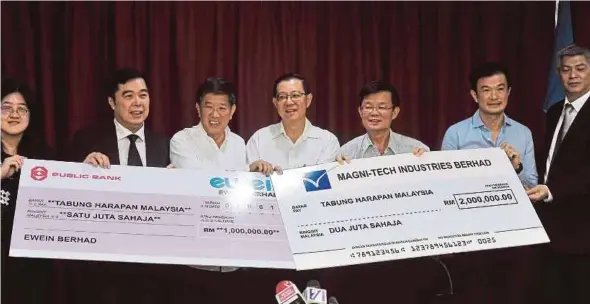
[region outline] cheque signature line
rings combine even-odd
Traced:
[[[147,223],[130,222],[124,221],[111,221],[91,220],[87,220],[67,219],[48,219],[51,220],[72,221],[87,222],[89,222],[108,223],[123,224],[131,224],[148,225],[167,226],[188,227],[194,227],[197,225],[179,224],[167,224]],[[41,218],[39,219],[43,219],[45,218]]]
[[[172,215],[178,215],[193,216],[197,214],[191,213],[185,213],[163,212],[148,211],[134,210],[115,210],[111,209],[93,208],[88,208],[70,207],[48,206],[42,206],[45,208],[62,209],[66,210],[93,211],[119,212],[141,213],[150,214]]]
[[[114,232],[109,232],[89,231],[81,230],[59,229],[50,229],[30,228],[23,228],[27,230],[48,231],[70,232],[85,233],[106,234],[111,234],[130,235],[145,236],[166,237],[192,238],[193,236],[176,235],[156,234],[146,234],[136,233]]]
[[[419,214],[437,212],[441,211],[443,209],[432,209],[430,210],[414,211],[410,212],[400,213],[396,213],[392,214],[375,216],[354,218],[343,220],[331,221],[318,223],[314,223],[302,225],[298,225],[298,227],[304,227],[320,225],[333,224],[348,222],[355,221],[371,219],[377,219],[395,216],[411,215],[415,214]]]
[[[539,229],[544,227],[540,226],[534,226],[536,227],[532,227],[520,228],[512,229],[497,231],[494,233],[500,233],[509,232],[518,231],[534,229]]]
[[[320,253],[327,252],[339,251],[346,250],[346,248],[338,248],[336,249],[329,249],[317,251],[303,252],[301,252],[293,253],[293,255],[310,254]]]

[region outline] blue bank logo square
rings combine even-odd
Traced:
[[[328,175],[326,170],[317,170],[319,171],[314,171],[306,173],[303,177],[303,183],[307,192],[331,189],[331,185],[329,180]]]

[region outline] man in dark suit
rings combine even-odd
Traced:
[[[146,128],[144,122],[148,116],[149,112],[150,97],[144,76],[138,70],[126,68],[117,70],[107,84],[108,102],[114,113],[114,122],[100,126],[83,129],[77,132],[74,137],[71,149],[73,154],[72,161],[79,161],[106,168],[112,165],[124,165],[158,167],[165,167],[169,165],[169,139]]]
[[[543,299],[548,303],[590,303],[590,292],[586,290],[590,285],[590,100],[590,49],[573,45],[559,51],[558,72],[565,91],[566,98],[549,109],[547,113],[547,123],[546,146],[544,153],[546,161],[540,168],[540,185],[526,191],[535,206],[551,241],[548,246],[543,246],[540,268],[547,270],[540,277],[547,285],[538,287],[549,292]]]
[[[79,130],[74,136],[70,150],[70,160],[107,168],[113,165],[156,167],[166,167],[170,164],[169,157],[169,139],[150,130],[144,125],[149,113],[150,96],[144,76],[138,70],[126,68],[115,71],[107,83],[107,100],[114,113],[114,121]],[[157,285],[155,277],[170,269],[179,268],[145,264],[78,261],[63,262],[66,275],[66,285],[77,291],[71,294],[73,302],[87,302],[91,299],[97,303],[106,303],[112,298],[125,302],[140,302],[159,297],[161,293],[155,293],[154,288],[148,287]],[[144,290],[153,290],[145,294]]]

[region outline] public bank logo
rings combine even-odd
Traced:
[[[331,185],[329,180],[328,175],[326,170],[317,170],[319,171],[314,171],[307,173],[303,176],[303,183],[307,192],[331,189]]]
[[[30,175],[33,180],[38,181],[42,181],[46,179],[48,175],[48,171],[45,167],[37,166],[31,169]]]

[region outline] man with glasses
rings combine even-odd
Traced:
[[[373,81],[364,85],[359,92],[359,103],[358,112],[366,133],[353,139],[341,147],[341,153],[337,159],[340,164],[352,159],[369,158],[390,155],[409,153],[419,156],[430,149],[424,144],[413,138],[396,133],[391,130],[392,121],[397,117],[400,111],[400,99],[395,87],[386,82],[380,81]],[[446,297],[453,295],[452,279],[445,263],[438,257],[432,257],[428,259],[419,259],[398,261],[394,264],[387,266],[400,271],[400,275],[405,275],[405,270],[410,268],[414,272],[419,272],[437,281],[441,274],[444,279],[432,285],[434,289],[425,288],[423,283],[412,280],[401,282],[396,291],[400,296],[413,302],[429,301],[433,297],[439,299],[440,295]],[[449,292],[439,294],[438,289],[442,286],[446,287],[449,283]],[[437,293],[433,293],[436,288]]]
[[[305,78],[297,74],[286,74],[277,79],[273,88],[273,103],[281,118],[281,122],[263,128],[255,132],[246,145],[248,163],[263,160],[273,165],[258,171],[269,173],[283,169],[294,168],[331,162],[335,160],[340,148],[339,142],[336,136],[328,131],[312,125],[306,117],[306,111],[312,101],[312,96]]]
[[[341,153],[342,157],[338,159],[354,159],[406,153],[413,153],[420,156],[424,151],[429,151],[428,147],[418,140],[396,133],[391,130],[391,123],[398,115],[400,111],[400,100],[396,88],[386,82],[378,81],[374,81],[366,84],[361,90],[359,94],[359,106],[358,111],[363,125],[366,130],[366,134],[357,137],[342,146]]]

